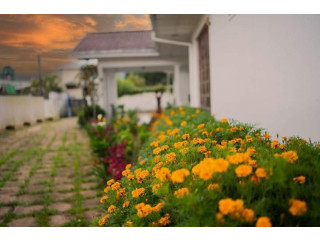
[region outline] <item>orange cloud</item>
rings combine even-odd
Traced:
[[[145,14],[141,16],[131,15],[123,15],[123,20],[121,20],[115,21],[115,30],[127,30],[128,28],[131,30],[144,30],[151,29],[151,25],[150,21],[149,16],[148,14]]]
[[[13,47],[17,47],[34,48],[38,52],[47,52],[56,49],[64,50],[73,48],[78,41],[86,34],[84,33],[95,31],[96,22],[92,19],[88,17],[84,18],[82,22],[70,21],[60,16],[54,15],[23,15],[23,22],[31,28],[26,31],[18,32],[11,29],[0,30],[0,44]]]

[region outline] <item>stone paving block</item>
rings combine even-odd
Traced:
[[[34,205],[32,206],[19,206],[15,207],[14,211],[13,212],[14,214],[19,215],[27,214],[31,213],[35,211],[39,211],[39,210],[43,209],[43,206],[39,205]]]
[[[63,225],[71,220],[70,219],[67,215],[53,215],[55,216],[51,216],[49,222],[50,226],[59,226]]]
[[[25,203],[30,202],[39,201],[43,200],[43,195],[39,194],[25,194],[17,197],[17,201],[20,203]]]
[[[73,197],[75,193],[73,192],[61,193],[57,192],[53,192],[51,196],[53,201],[56,201],[60,199],[71,198]]]
[[[73,183],[73,179],[69,177],[62,177],[56,176],[54,180],[55,184],[59,184],[68,183],[70,184]]]
[[[16,201],[17,200],[16,196],[9,194],[4,193],[6,194],[1,194],[0,197],[0,203],[4,204],[8,204]]]
[[[87,198],[91,198],[96,197],[97,193],[97,191],[95,190],[81,190],[80,193],[83,197]]]
[[[72,204],[63,202],[56,202],[58,203],[54,203],[50,205],[50,208],[54,209],[60,212],[64,212],[70,209],[71,207],[72,209]]]
[[[100,198],[95,198],[91,199],[85,200],[82,201],[82,205],[86,208],[91,208],[100,206]]]
[[[60,190],[72,190],[74,188],[74,184],[59,184],[61,185],[56,185],[54,188],[59,191]]]
[[[27,192],[31,192],[44,191],[48,190],[48,187],[44,185],[30,185],[26,187],[25,190]]]
[[[102,216],[101,212],[97,210],[88,210],[90,211],[85,211],[83,214],[86,219],[90,222],[92,222],[95,218],[100,217]]]
[[[87,183],[82,183],[81,186],[82,189],[86,189],[95,188],[97,187],[97,183],[95,182],[85,182]]]
[[[4,217],[4,215],[8,213],[10,211],[10,207],[6,206],[2,207],[0,209],[0,219]]]
[[[14,187],[2,187],[0,190],[0,195],[3,194],[7,194],[16,195],[20,190],[21,189],[17,186],[12,186]]]
[[[35,218],[31,217],[28,217],[24,218],[16,219],[12,221],[7,225],[10,227],[32,227],[36,226],[36,223]]]

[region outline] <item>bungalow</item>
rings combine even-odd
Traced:
[[[314,140],[320,140],[320,80],[320,50],[318,46],[320,42],[320,15],[164,15],[150,15],[153,31],[146,31],[103,33],[93,33],[86,36],[73,51],[72,55],[79,59],[98,58],[98,69],[103,85],[100,89],[106,93],[102,103],[107,112],[111,112],[111,105],[116,103],[116,83],[114,75],[116,71],[172,71],[174,75],[174,94],[176,106],[188,104],[195,107],[201,107],[210,111],[219,119],[223,117],[234,119],[266,128],[274,137],[278,133],[289,136],[297,135]]]

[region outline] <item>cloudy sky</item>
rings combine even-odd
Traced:
[[[0,69],[8,65],[14,68],[17,78],[29,79],[37,75],[37,55],[40,53],[42,61],[42,75],[51,74],[60,66],[72,60],[70,57],[70,52],[81,39],[89,32],[121,31],[132,30],[146,30],[151,29],[151,24],[148,15],[0,15]]]

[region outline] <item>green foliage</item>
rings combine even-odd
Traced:
[[[124,226],[128,225],[139,226],[255,226],[260,218],[264,216],[269,218],[273,226],[320,226],[320,150],[320,145],[296,137],[280,140],[271,140],[268,134],[249,125],[225,120],[217,121],[210,114],[203,110],[185,107],[168,109],[153,125],[152,135],[141,148],[138,159],[133,166],[127,166],[127,170],[123,172],[124,177],[119,181],[121,187],[126,192],[119,197],[118,191],[111,183],[106,189],[108,193],[104,204],[106,217],[100,221],[100,225],[113,226]],[[300,176],[305,177],[305,181],[300,182],[294,179]],[[136,189],[143,189],[141,196],[136,194]],[[248,217],[245,211],[252,211],[254,215]],[[128,207],[124,209],[123,205],[127,201],[131,202]],[[180,175],[175,170],[181,170],[188,173]],[[230,201],[227,205],[222,205],[224,199]],[[187,188],[185,196],[180,193]],[[246,171],[240,171],[241,167],[246,167]],[[110,210],[110,206],[114,206],[116,210]],[[296,201],[298,206],[291,205]],[[163,203],[162,207],[156,206]],[[170,172],[165,174],[165,170]]]
[[[83,127],[85,126],[87,122],[91,119],[95,119],[95,117],[93,117],[93,106],[86,106],[84,109],[78,112],[78,124]],[[100,113],[103,116],[107,115],[106,114],[104,110],[98,105],[95,105],[96,109],[96,115],[98,116]]]
[[[44,97],[48,98],[49,92],[61,92],[62,90],[62,89],[59,85],[60,81],[58,77],[59,76],[53,75],[51,76],[46,76],[42,78],[42,92]],[[32,81],[30,92],[35,95],[38,95],[40,92],[40,83],[38,79]]]

